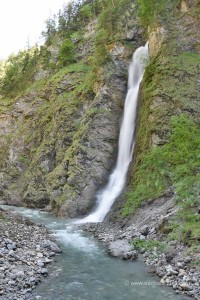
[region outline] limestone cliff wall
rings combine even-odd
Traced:
[[[179,5],[175,6],[173,11],[159,22],[154,23],[148,28],[149,46],[151,61],[145,72],[144,78],[141,86],[138,113],[138,121],[136,137],[136,145],[132,164],[130,168],[127,186],[124,193],[114,205],[108,219],[115,220],[124,219],[126,215],[131,215],[143,202],[155,199],[160,195],[173,191],[173,184],[166,179],[165,186],[159,186],[164,170],[162,162],[155,172],[151,154],[153,148],[160,147],[168,143],[168,140],[172,131],[172,117],[183,114],[195,122],[197,127],[200,125],[200,89],[199,80],[200,58],[200,45],[199,32],[200,22],[199,17],[200,5],[199,1],[180,1]],[[144,160],[146,165],[143,164]]]
[[[97,19],[87,24],[81,41],[75,40],[77,62],[68,67],[62,67],[53,74],[39,66],[34,75],[34,83],[20,95],[6,103],[0,113],[0,142],[2,146],[0,152],[1,165],[0,176],[0,200],[10,204],[25,205],[29,207],[37,207],[52,210],[58,214],[71,217],[75,217],[88,213],[95,204],[95,196],[97,192],[105,183],[114,165],[117,153],[118,135],[127,87],[128,66],[134,50],[144,42],[143,35],[143,30],[138,27],[137,20],[133,18],[134,4],[124,18],[125,26],[121,25],[121,31],[115,42],[110,43],[107,48],[109,59],[96,69],[99,74],[92,74],[92,62],[88,63],[89,58],[94,57],[94,42],[96,34]],[[55,38],[55,43],[47,47],[50,63],[56,63],[60,41]]]
[[[97,190],[105,181],[113,165],[116,156],[118,135],[124,99],[126,92],[126,79],[127,61],[115,56],[104,70],[107,78],[103,79],[95,89],[94,93],[83,103],[69,93],[75,88],[76,82],[75,77],[80,79],[79,75],[65,74],[57,83],[53,81],[40,89],[32,91],[16,99],[11,107],[0,115],[0,127],[1,153],[2,157],[0,178],[1,200],[14,204],[23,203],[32,207],[44,207],[50,204],[54,210],[63,214],[73,217],[87,212],[94,203],[94,196]]]

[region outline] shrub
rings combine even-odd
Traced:
[[[59,66],[66,66],[74,62],[74,55],[75,51],[74,46],[71,40],[69,39],[65,39],[62,44],[59,51],[59,57],[58,55],[59,61]]]

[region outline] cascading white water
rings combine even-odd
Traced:
[[[77,223],[98,222],[102,222],[105,217],[106,216],[115,200],[120,194],[125,184],[128,167],[132,157],[134,146],[135,141],[133,139],[135,128],[135,123],[137,106],[137,102],[140,84],[142,80],[145,67],[149,59],[148,50],[148,41],[144,47],[139,47],[135,52],[133,56],[132,61],[129,68],[128,91],[125,102],[124,113],[120,131],[118,149],[118,154],[117,163],[115,168],[109,178],[108,184],[97,196],[97,206],[96,210],[86,217],[76,222]]]

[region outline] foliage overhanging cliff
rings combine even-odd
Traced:
[[[50,205],[55,212],[73,217],[87,213],[94,204],[94,196],[99,187],[103,185],[115,161],[120,120],[126,92],[127,70],[131,56],[135,49],[149,39],[151,61],[146,70],[140,94],[135,154],[128,186],[128,191],[123,202],[123,217],[132,214],[144,201],[158,197],[172,190],[177,196],[177,200],[182,207],[179,218],[184,224],[184,230],[192,228],[194,236],[199,234],[196,224],[200,221],[197,212],[199,201],[199,151],[200,147],[199,132],[200,115],[199,94],[200,45],[199,38],[199,21],[200,2],[196,0],[179,1],[175,0],[156,1],[142,0],[135,1],[125,0],[87,0],[82,3],[75,1],[64,7],[55,18],[48,20],[44,34],[46,41],[44,46],[29,49],[9,58],[1,68],[0,135],[1,144],[0,155],[0,195],[1,199],[9,203],[22,203],[34,207],[45,207]]]

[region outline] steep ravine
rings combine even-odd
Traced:
[[[97,64],[95,47],[102,45],[97,40],[100,21],[98,17],[88,22],[84,20],[81,39],[73,36],[75,48],[75,58],[69,65],[46,71],[40,61],[35,72],[34,81],[25,90],[14,97],[1,98],[0,117],[0,202],[11,204],[44,209],[60,216],[72,218],[81,218],[89,213],[94,206],[96,193],[105,183],[116,161],[118,137],[123,107],[127,89],[127,70],[132,54],[137,47],[145,44],[148,38],[151,61],[146,69],[140,91],[137,120],[136,145],[131,165],[129,169],[127,183],[123,193],[116,201],[103,224],[85,227],[107,244],[112,255],[123,257],[127,244],[131,253],[125,253],[126,259],[133,259],[135,251],[140,253],[144,261],[151,267],[150,271],[160,276],[161,283],[169,285],[179,293],[183,293],[198,299],[200,294],[199,249],[199,156],[198,152],[199,142],[200,107],[199,103],[200,87],[199,80],[200,58],[199,21],[200,4],[199,0],[168,1],[171,6],[158,13],[159,17],[148,24],[138,25],[137,7],[134,3],[123,12],[124,20],[120,20],[113,39],[107,39],[105,61]],[[61,41],[55,37],[54,44],[44,47],[50,56],[49,61],[58,61],[59,46]],[[109,9],[115,9],[115,1],[111,2]],[[105,19],[105,15],[101,14],[101,24]],[[97,67],[93,69],[95,62]]]
[[[9,204],[23,205],[31,207],[45,208],[59,215],[75,217],[88,213],[95,203],[94,197],[99,188],[105,184],[108,176],[114,165],[116,156],[119,129],[127,86],[127,69],[134,49],[144,41],[142,35],[143,31],[139,29],[136,21],[131,19],[136,13],[134,3],[123,19],[118,21],[122,28],[115,40],[107,48],[109,59],[98,66],[93,70],[93,60],[96,59],[95,46],[99,20],[93,20],[86,24],[81,38],[73,38],[75,49],[76,62],[70,64],[55,71],[42,69],[41,58],[35,70],[33,83],[18,96],[9,98],[2,98],[2,105],[0,119],[1,160],[0,183],[0,194],[1,200]],[[51,62],[58,61],[58,54],[61,41],[56,36],[54,44],[45,46]]]

